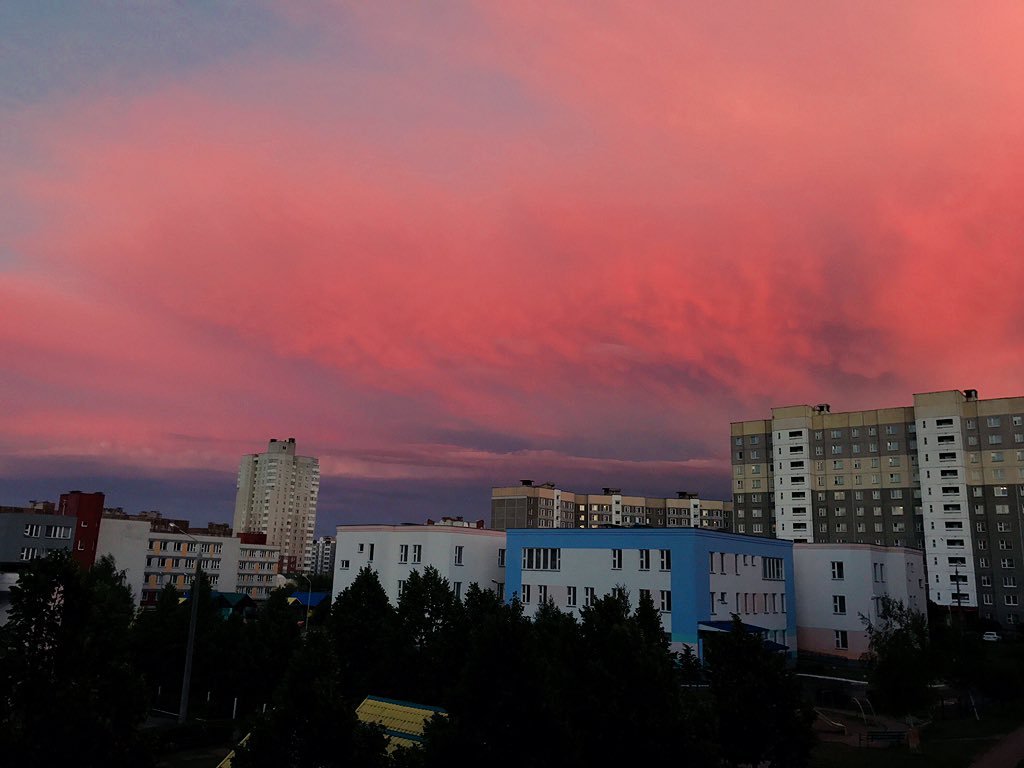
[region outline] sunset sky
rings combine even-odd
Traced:
[[[321,457],[320,535],[339,522],[411,521],[447,513],[488,518],[490,486],[531,478],[586,492],[608,485],[652,495],[686,489],[729,499],[728,422],[767,416],[772,405],[829,402],[835,410],[910,404],[913,392],[972,387],[984,398],[1024,394],[1024,5],[1019,2],[439,2],[57,2],[16,0],[0,6],[0,504],[20,504],[73,489],[106,491],[108,504],[230,522],[239,456],[294,435],[301,453]]]

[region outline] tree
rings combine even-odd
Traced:
[[[399,648],[397,654],[400,674],[406,683],[404,698],[423,703],[434,704],[445,701],[453,683],[451,671],[461,664],[465,640],[464,623],[464,605],[455,596],[448,581],[433,567],[427,566],[422,575],[416,570],[409,575],[399,600],[397,612]]]
[[[330,637],[321,630],[310,630],[289,663],[281,684],[276,693],[272,710],[257,720],[245,745],[237,748],[234,764],[238,768],[346,768],[350,766],[381,768],[387,765],[386,737],[380,727],[364,725],[357,719],[353,703],[341,695],[338,685],[338,668]]]
[[[928,700],[928,684],[931,678],[929,660],[930,651],[927,618],[922,612],[907,607],[899,600],[884,594],[879,601],[878,619],[875,623],[861,614],[869,640],[869,650],[862,656],[869,669],[869,681],[879,707],[893,714],[902,715],[925,706]]]
[[[642,597],[635,612],[630,611],[629,597],[625,590],[617,589],[581,610],[580,643],[586,654],[581,676],[576,682],[579,699],[576,710],[581,717],[576,727],[588,733],[582,751],[582,762],[608,761],[613,764],[623,762],[653,763],[679,751],[679,738],[686,736],[681,724],[680,693],[675,669],[659,615],[647,593]],[[608,728],[607,723],[615,723],[615,729]]]
[[[187,633],[188,614],[179,603],[179,594],[173,584],[167,584],[160,590],[154,609],[139,612],[131,628],[131,645],[136,668],[143,676],[158,708],[178,707]]]
[[[396,614],[375,572],[368,566],[361,569],[352,584],[339,594],[330,613],[328,627],[339,666],[341,690],[356,701],[370,694],[391,695],[396,693],[393,687],[397,628]]]
[[[102,558],[88,571],[83,571],[65,550],[33,562],[11,591],[11,606],[6,625],[0,631],[0,728],[0,743],[4,743],[4,761],[10,764],[112,766],[146,764],[136,732],[146,710],[144,686],[131,664],[129,630],[134,614],[134,602],[123,571],[117,571],[112,558]]]
[[[705,655],[717,744],[723,763],[734,766],[766,764],[773,767],[805,765],[814,740],[811,725],[814,711],[804,702],[798,681],[787,668],[782,655],[767,648],[761,635],[748,631],[734,613],[730,632],[717,633],[705,640]]]

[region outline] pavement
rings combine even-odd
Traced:
[[[972,764],[970,768],[1017,768],[1018,764],[1024,761],[1024,725],[1004,737],[996,745],[976,759]]]

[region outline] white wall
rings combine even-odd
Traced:
[[[406,580],[413,570],[423,571],[431,565],[453,585],[460,584],[463,597],[470,584],[477,583],[482,589],[495,589],[494,582],[504,583],[504,568],[498,566],[498,549],[505,549],[505,532],[481,529],[436,525],[372,526],[338,526],[337,531],[333,593],[335,597],[354,581],[360,569],[368,564],[376,571],[389,600],[397,606],[399,582]],[[455,549],[458,545],[464,547],[462,565],[455,565]],[[401,545],[409,546],[408,563],[399,563]],[[416,544],[422,547],[421,562],[413,563],[413,548]],[[373,546],[372,562],[369,554]]]
[[[145,580],[145,571],[148,543],[150,535],[150,522],[112,518],[102,518],[99,528],[97,547],[97,558],[107,555],[113,556],[117,569],[126,571],[126,580],[137,605],[141,600],[143,587]]]
[[[878,620],[877,598],[885,594],[903,602],[905,606],[926,613],[927,609],[923,553],[918,550],[870,545],[821,543],[794,545],[794,567],[796,576],[797,626],[801,651],[857,659],[867,650],[868,642],[861,614],[872,621]],[[835,634],[836,630],[846,631],[848,648],[836,649]],[[845,597],[845,614],[836,614],[833,596]],[[843,563],[843,577],[839,579],[832,577],[832,562]]]

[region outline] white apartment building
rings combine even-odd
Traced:
[[[956,607],[1010,627],[1021,623],[1021,603],[1024,593],[1024,397],[980,399],[975,389],[915,393],[912,405],[834,413],[828,404],[773,407],[770,419],[732,423],[731,432],[734,503],[737,526],[751,520],[765,521],[752,531],[800,542],[856,543],[924,549],[929,598],[940,606]]]
[[[332,575],[334,570],[335,550],[335,537],[331,536],[324,536],[316,539],[314,543],[314,559],[312,573],[319,575]]]
[[[152,530],[152,520],[102,518],[96,555],[112,555],[118,568],[126,571],[127,581],[136,600],[143,605],[152,605],[162,587],[171,583],[181,592],[188,591],[194,579],[197,556],[213,590],[228,593],[238,592],[247,594],[257,601],[266,599],[275,586],[280,550],[274,546],[244,542],[242,538],[196,532],[189,534]]]
[[[504,578],[505,532],[474,527],[457,521],[443,521],[437,524],[417,525],[350,525],[337,527],[333,594],[335,598],[353,582],[361,569],[368,566],[376,572],[390,602],[395,606],[410,572],[432,566],[450,583],[456,595],[461,598],[471,584],[476,583],[481,589],[497,589],[500,596]]]
[[[800,652],[858,660],[868,649],[868,638],[862,616],[873,622],[878,620],[879,600],[885,594],[926,615],[927,609],[924,557],[920,550],[898,547],[886,547],[864,544],[798,543],[793,546],[793,558],[796,577],[796,619]]]
[[[519,528],[600,528],[609,526],[694,527],[728,531],[732,523],[733,502],[702,499],[695,493],[679,491],[674,498],[652,497],[624,494],[621,489],[606,487],[599,493],[587,494],[560,489],[553,483],[536,484],[531,480],[522,480],[518,486],[492,487],[491,512],[491,527],[499,531]]]
[[[309,572],[313,569],[314,551],[313,543],[320,481],[319,461],[316,457],[296,456],[296,445],[294,437],[286,440],[271,439],[266,452],[244,456],[240,462],[233,527],[236,532],[265,533],[268,544],[280,548],[282,557],[288,564],[301,571]]]

